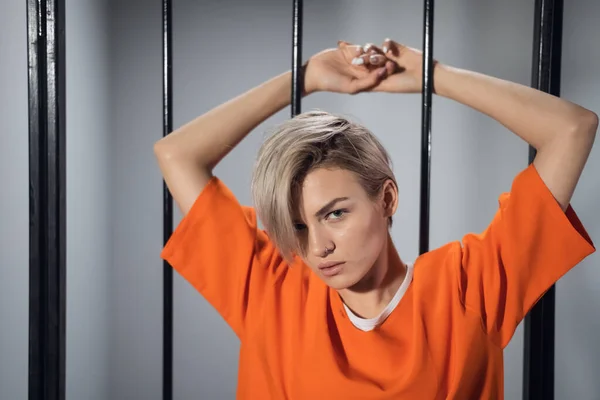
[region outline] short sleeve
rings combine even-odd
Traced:
[[[480,234],[469,234],[463,238],[460,257],[460,294],[466,308],[480,315],[485,330],[499,346],[506,347],[517,326],[546,291],[567,272],[596,250],[594,244],[571,206],[564,212],[539,175],[533,164],[530,165],[515,177],[510,192],[499,196],[499,209],[487,229]]]
[[[246,321],[252,312],[260,307],[266,287],[272,282],[282,259],[265,232],[258,228],[256,215],[253,208],[241,206],[233,194],[217,177],[213,177],[201,193],[191,208],[174,231],[160,255],[187,281],[198,290],[225,320],[238,336],[242,337]]]

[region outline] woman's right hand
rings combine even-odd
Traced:
[[[393,71],[395,67],[394,63],[388,60],[382,55],[378,56],[381,60],[359,65],[351,63],[357,56],[364,53],[360,46],[340,41],[337,49],[328,49],[318,53],[310,58],[306,66],[305,77],[305,90],[307,94],[320,91],[355,94],[370,90],[375,87]]]
[[[388,77],[371,90],[377,92],[402,93],[420,93],[422,90],[422,64],[423,56],[421,51],[401,44],[390,39],[386,39],[381,48],[370,44],[365,46],[366,50],[363,54],[357,56],[363,65],[370,65],[373,54],[380,55],[385,55],[386,59],[393,63],[393,69],[388,73]],[[438,64],[434,59],[434,66]]]

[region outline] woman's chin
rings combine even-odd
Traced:
[[[338,291],[340,290],[349,289],[356,285],[360,281],[362,277],[355,274],[351,274],[347,273],[341,273],[333,276],[325,277],[321,276],[321,279],[331,288]]]

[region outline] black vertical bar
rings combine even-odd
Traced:
[[[554,396],[555,310],[555,288],[553,285],[536,304],[525,318],[524,327],[525,342],[524,340],[523,398],[527,400],[534,399],[552,400]],[[551,94],[555,96],[560,96],[563,0],[536,0],[534,15],[534,35],[531,86],[537,89]],[[533,163],[536,153],[535,148],[529,146],[529,163]]]
[[[421,255],[429,250],[430,201],[431,152],[431,117],[433,84],[433,40],[434,0],[424,0],[423,46],[423,62],[422,71],[423,75],[422,90],[422,124],[420,194],[420,220],[419,243],[419,251]]]
[[[29,200],[30,220],[29,257],[30,277],[29,333],[29,370],[28,397],[32,400],[63,400],[65,396],[65,365],[66,237],[66,153],[65,140],[66,136],[65,119],[65,49],[64,0],[27,0],[28,66],[29,128],[29,175],[30,195]]]
[[[303,0],[293,0],[293,21],[292,44],[292,87],[291,112],[292,118],[301,112],[301,103],[303,88],[303,76],[301,64],[302,62],[302,38],[303,16]]]
[[[167,261],[163,261],[163,400],[172,400],[173,362],[173,269]],[[172,130],[172,24],[172,0],[163,0],[163,8],[162,12],[163,22],[163,137],[168,135]],[[165,182],[163,180],[163,239],[165,246],[173,231],[173,204],[171,195]]]

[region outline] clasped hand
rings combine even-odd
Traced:
[[[340,41],[337,48],[329,49],[317,53],[308,60],[305,73],[305,93],[311,93],[321,91],[355,94],[365,91],[399,93],[414,93],[421,92],[422,84],[422,52],[400,44],[387,38],[380,47],[372,44],[362,46]]]

